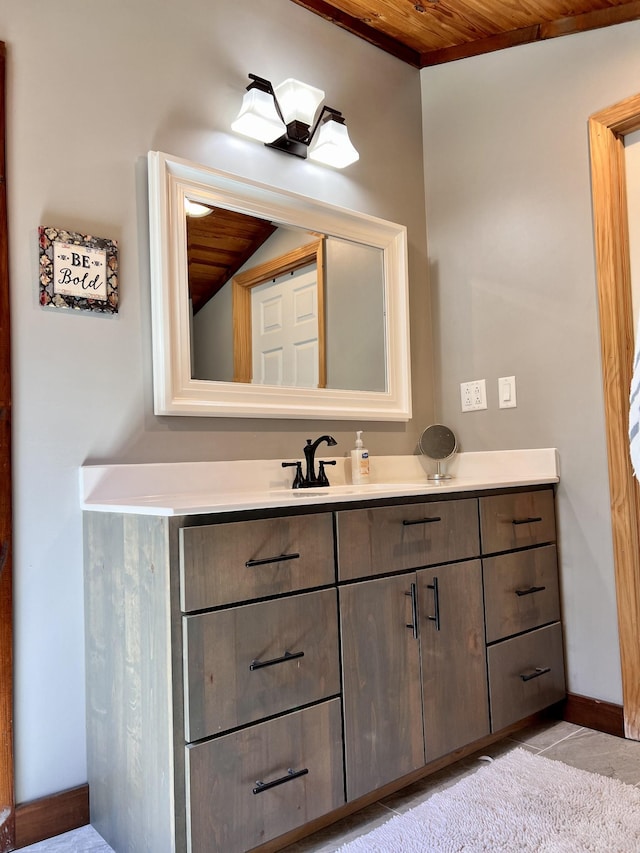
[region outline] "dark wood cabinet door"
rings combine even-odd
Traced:
[[[490,554],[547,543],[554,542],[556,537],[554,494],[552,489],[546,489],[481,497],[479,502],[482,550],[482,554]]]
[[[473,499],[398,505],[336,512],[339,579],[343,581],[369,577],[385,573],[412,569],[474,557],[480,554],[477,501]]]
[[[416,595],[415,572],[407,575],[362,582],[340,588],[345,734],[345,752],[347,799],[351,801],[424,765],[424,752],[420,676],[419,644],[412,626],[417,603],[411,597]]]
[[[332,515],[327,513],[233,522],[203,526],[185,527],[179,531],[181,590],[181,607],[184,613],[333,584],[335,576]]]
[[[490,643],[560,620],[560,606],[556,546],[548,545],[483,559],[486,618],[486,641]]]
[[[499,731],[514,722],[562,700],[566,696],[562,629],[560,623],[555,623],[493,645],[488,650],[488,667],[490,688],[492,731]]]
[[[334,588],[184,617],[185,669],[185,723],[187,741],[193,741],[338,694],[340,690],[336,593]]]
[[[478,560],[425,569],[417,573],[418,580],[426,760],[431,761],[489,733],[488,689],[485,656],[483,600],[481,564]]]
[[[341,723],[339,699],[335,699],[209,740],[187,746],[186,753],[187,793],[187,809],[191,838],[188,848],[191,853],[242,853],[344,805],[343,768],[341,749]]]

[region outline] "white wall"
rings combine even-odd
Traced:
[[[13,340],[15,531],[15,713],[17,800],[25,801],[85,782],[84,683],[81,516],[78,504],[78,469],[84,462],[268,458],[291,458],[301,451],[307,437],[331,430],[339,441],[338,452],[349,452],[356,427],[365,429],[370,453],[411,453],[422,428],[432,419],[432,399],[421,135],[419,72],[285,0],[183,0],[179,3],[121,0],[99,3],[82,0],[4,0],[0,7],[0,35],[8,50],[8,178]],[[390,425],[154,417],[152,406],[151,354],[145,160],[148,150],[160,150],[408,225],[409,237],[415,388],[414,423]],[[230,135],[228,126],[237,113],[249,71],[280,81],[291,75],[325,89],[328,103],[344,111],[361,161],[343,173],[321,168]],[[40,309],[38,302],[37,226],[45,223],[119,240],[122,309],[115,319]]]
[[[559,528],[569,688],[572,692],[620,703],[621,689],[612,554],[592,222],[587,123],[589,115],[640,91],[640,21],[627,24],[503,51],[422,71],[428,242],[433,300],[438,415],[458,432],[463,450],[555,446],[560,450]],[[460,413],[459,382],[482,378],[487,379],[488,411]],[[497,409],[497,378],[514,374],[517,381],[517,409]]]
[[[640,130],[624,137],[625,149],[625,160],[627,187],[627,199],[629,236],[632,294],[634,325],[634,330],[637,331],[638,319],[640,311]]]

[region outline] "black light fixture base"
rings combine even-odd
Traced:
[[[307,145],[298,141],[290,139],[288,135],[285,134],[272,142],[264,144],[267,146],[298,157],[304,159],[307,157]]]

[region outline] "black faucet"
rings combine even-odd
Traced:
[[[305,458],[306,468],[304,476],[302,476],[301,466],[301,462],[283,462],[282,467],[296,467],[296,475],[292,487],[293,488],[325,487],[330,485],[329,481],[324,470],[326,465],[336,465],[335,460],[331,461],[321,461],[319,474],[316,476],[315,465],[315,454],[318,447],[322,442],[326,442],[328,446],[334,446],[338,443],[331,435],[323,435],[314,441],[307,439],[306,444],[303,450]]]
[[[326,442],[328,446],[334,446],[338,443],[331,435],[322,435],[314,441],[307,439],[306,445],[303,449],[306,463],[306,468],[303,488],[309,487],[328,486],[329,482],[324,471],[322,478],[316,476],[315,467],[315,454],[318,447],[322,442]]]

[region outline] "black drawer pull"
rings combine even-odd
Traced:
[[[551,667],[536,667],[532,672],[521,674],[520,677],[524,683],[533,679],[538,677],[551,671]]]
[[[435,622],[436,631],[441,631],[440,616],[439,591],[438,582],[438,577],[433,577],[433,583],[427,585],[427,589],[432,589],[434,593],[434,616],[427,616],[427,619]]]
[[[302,651],[294,653],[287,652],[281,657],[265,661],[253,660],[249,667],[251,671],[271,666],[295,659],[300,658],[304,656],[304,652]]]
[[[517,596],[524,596],[546,590],[546,586],[531,586],[530,588],[524,589],[518,589],[514,591]]]
[[[297,559],[300,557],[300,553],[292,553],[288,554],[283,554],[273,557],[250,560],[246,561],[245,565],[247,568],[252,567],[270,564],[271,563],[279,562]]]
[[[512,522],[513,525],[518,525],[525,524],[542,522],[542,517],[530,517],[522,519],[514,519]]]
[[[405,592],[405,595],[411,597],[412,618],[412,623],[407,623],[405,627],[412,629],[414,639],[418,639],[418,622],[417,599],[417,593],[416,584],[412,583],[410,587],[410,592]]]
[[[403,520],[402,525],[406,526],[439,522],[442,520],[441,517],[424,517],[426,518],[411,520]]]
[[[296,771],[292,769],[288,769],[287,775],[269,782],[256,781],[253,791],[254,795],[259,794],[265,791],[305,775],[310,771],[306,768]]]

